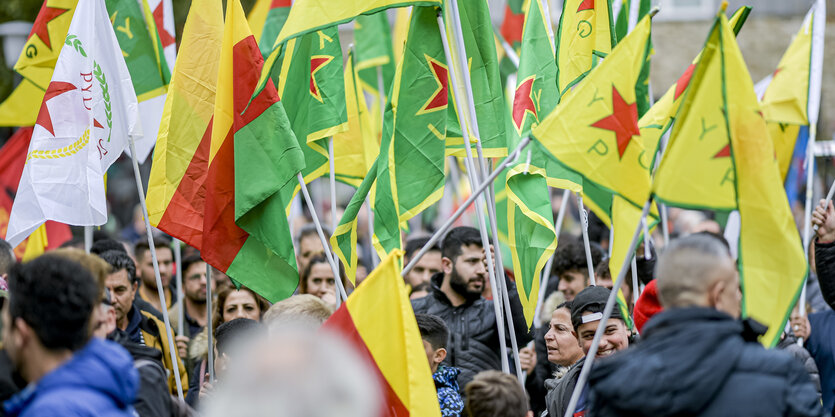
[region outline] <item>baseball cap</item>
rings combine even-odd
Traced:
[[[605,287],[595,286],[589,286],[576,295],[571,304],[571,318],[572,324],[575,330],[582,324],[594,321],[599,321],[604,316],[602,314],[611,291]],[[611,318],[617,318],[623,320],[619,307],[612,310]],[[583,317],[583,313],[590,312],[594,313]]]

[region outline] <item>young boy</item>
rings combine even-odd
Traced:
[[[465,405],[459,393],[457,378],[460,372],[456,367],[439,366],[446,357],[447,353],[446,347],[449,336],[449,331],[445,323],[437,316],[426,314],[416,314],[416,318],[426,354],[437,390],[438,399],[443,417],[459,417]]]

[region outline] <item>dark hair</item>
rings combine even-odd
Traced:
[[[595,266],[595,274],[598,279],[603,278],[612,280],[613,284],[617,277],[611,275],[610,264],[610,258],[605,258]],[[631,267],[627,268],[627,269],[623,284],[631,290],[633,289],[632,271]]]
[[[476,245],[483,248],[481,237],[479,230],[471,227],[462,226],[454,228],[444,237],[442,245],[442,256],[453,261],[462,253],[462,246]]]
[[[434,349],[446,348],[449,337],[449,331],[447,326],[444,321],[437,316],[429,314],[415,314],[415,316],[422,339],[426,340],[432,347]]]
[[[123,269],[127,271],[129,282],[131,285],[138,281],[136,274],[136,266],[134,262],[125,251],[115,250],[109,250],[98,255],[112,267],[111,273],[115,273]]]
[[[145,253],[151,249],[147,240],[141,240],[135,244],[134,253],[137,262],[141,262],[141,260]],[[166,248],[173,251],[170,246],[170,242],[166,239],[160,238],[154,238],[153,241],[156,250]]]
[[[590,241],[601,245],[603,241],[609,241],[610,236],[609,228],[606,225],[593,211],[589,211],[588,224],[588,237]],[[608,243],[611,245],[612,241]]]
[[[318,232],[314,223],[307,223],[302,226],[298,233],[296,237],[296,246],[299,246],[301,242],[304,238],[315,234],[318,238]],[[330,230],[326,227],[322,225],[323,232],[326,236],[331,236]]]
[[[244,318],[239,318],[223,323],[215,329],[214,333],[216,346],[219,355],[227,352],[228,348],[232,343],[236,342],[245,337],[255,333],[261,329],[260,323],[250,319]]]
[[[6,240],[0,239],[0,275],[7,273],[15,262],[16,261],[13,248],[11,246]]]
[[[417,291],[425,291],[429,292],[431,288],[430,283],[428,282],[421,282],[421,283],[411,288],[410,294],[411,294]]]
[[[127,255],[127,251],[125,247],[122,243],[118,241],[113,239],[108,238],[96,241],[95,241],[91,247],[90,252],[95,255],[99,255],[107,251],[113,250],[125,252]]]
[[[523,388],[517,379],[512,375],[495,370],[487,370],[479,373],[465,387],[466,407],[466,415],[470,417],[524,417],[528,411],[528,398]]]
[[[181,259],[182,268],[183,276],[188,269],[192,264],[201,262],[205,262],[201,257],[199,253],[194,254],[190,254],[185,256]]]
[[[430,241],[431,237],[415,237],[407,240],[404,249],[404,265],[410,261],[413,255],[417,253],[421,249]],[[429,251],[441,251],[437,244],[437,243],[429,248]]]
[[[9,313],[12,318],[22,318],[33,330],[44,347],[50,350],[67,349],[74,352],[83,347],[89,339],[89,322],[94,306],[99,305],[101,293],[91,273],[78,263],[60,256],[46,254],[24,264],[17,264],[11,269],[9,277]]]
[[[300,275],[299,288],[299,294],[305,294],[307,290],[307,280],[311,272],[314,265],[319,264],[326,264],[330,269],[330,264],[327,259],[326,255],[324,253],[320,253],[313,256],[309,261],[306,267]],[[341,263],[339,263],[339,272],[340,278],[344,284],[346,281],[346,276]]]
[[[216,329],[224,322],[223,315],[223,310],[227,299],[230,294],[235,291],[245,291],[251,294],[260,310],[259,317],[263,316],[270,306],[269,302],[249,288],[245,286],[241,285],[239,289],[234,286],[229,286],[219,289],[217,293],[217,303],[213,304],[213,328]]]
[[[564,242],[561,241],[554,255],[554,260],[552,270],[552,275],[559,276],[568,271],[574,270],[581,271],[587,271],[588,265],[584,245],[581,238],[573,237]],[[598,245],[592,244],[590,247],[593,265],[598,265],[601,261],[603,257],[603,252]]]

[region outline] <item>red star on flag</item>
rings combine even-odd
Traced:
[[[729,143],[713,156],[713,159],[721,158],[726,157],[730,157],[731,153],[730,144]]]
[[[597,128],[610,130],[615,133],[619,156],[621,160],[633,136],[639,135],[637,104],[636,101],[630,104],[626,103],[617,89],[613,85],[612,90],[612,103],[613,109],[612,114],[595,122],[592,126]]]
[[[51,41],[48,29],[48,23],[70,10],[68,9],[56,8],[47,6],[45,1],[34,23],[31,31],[29,37],[36,36],[51,50]]]
[[[517,88],[515,92],[512,111],[512,118],[517,130],[521,132],[525,117],[528,112],[532,114],[535,118],[537,116],[535,106],[531,95],[533,83],[535,79],[535,76],[531,76],[523,81]]]
[[[75,90],[77,87],[70,83],[58,81],[52,81],[49,85],[44,95],[44,98],[38,113],[36,124],[40,125],[48,131],[54,136],[55,135],[53,125],[47,104],[48,101],[54,97],[69,91]]]
[[[323,102],[318,84],[315,78],[315,74],[334,58],[331,56],[311,56],[311,63],[310,88],[310,92],[318,101]]]
[[[154,22],[156,26],[160,39],[163,48],[175,43],[175,38],[164,27],[163,2],[160,2],[154,10],[153,13]]]
[[[686,89],[689,84],[692,75],[695,68],[695,64],[690,64],[682,76],[677,80],[676,85],[674,96],[674,100],[677,100]]]
[[[417,113],[416,115],[424,114],[436,110],[445,109],[448,103],[448,70],[446,66],[431,58],[426,57],[427,63],[435,78],[435,81],[438,86],[431,96]]]
[[[579,6],[577,10],[578,13],[585,10],[593,10],[594,8],[594,0],[583,0]]]

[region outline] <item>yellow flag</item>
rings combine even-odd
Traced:
[[[45,223],[39,226],[29,237],[27,241],[25,251],[22,257],[22,262],[27,262],[43,254],[48,246],[48,241],[46,227]]]
[[[34,23],[28,39],[14,68],[21,75],[45,91],[50,83],[54,67],[67,35],[77,2],[77,0],[45,0]]]
[[[358,186],[373,165],[379,151],[379,145],[376,140],[373,128],[365,98],[359,89],[359,79],[355,70],[353,53],[349,53],[345,66],[344,76],[345,84],[345,96],[348,121],[348,130],[333,136],[335,175],[341,181],[354,186]]]
[[[740,283],[743,293],[742,314],[767,325],[770,330],[760,341],[767,346],[773,346],[779,339],[790,310],[798,296],[807,274],[807,268],[800,240],[781,181],[774,153],[747,69],[726,17],[719,13],[692,79],[692,85],[682,105],[665,155],[656,173],[653,189],[658,198],[673,205],[739,211],[741,220],[739,248]]]
[[[615,40],[612,28],[611,6],[610,1],[578,0],[566,0],[563,4],[563,10],[560,20],[557,43],[557,59],[558,73],[557,84],[560,95],[565,95],[571,87],[583,78],[601,58],[605,58],[612,50]]]
[[[804,125],[808,124],[807,106],[809,93],[810,65],[812,49],[812,35],[814,16],[814,7],[807,14],[800,29],[781,59],[771,81],[768,86],[762,98],[762,109],[765,119],[770,122],[778,122]]]
[[[27,79],[23,79],[21,83],[14,89],[9,97],[0,104],[0,126],[30,126],[35,124],[36,119],[45,91]]]
[[[635,28],[593,72],[538,125],[532,129],[533,135],[558,162],[583,176],[584,182],[589,181],[611,192],[616,193],[637,206],[643,206],[649,196],[649,165],[653,157],[645,148],[639,137],[638,116],[635,87],[642,67],[649,52],[650,18],[646,16]]]
[[[271,4],[274,0],[256,0],[255,4],[252,8],[247,16],[247,21],[257,42],[260,42],[263,27],[270,9]]]

